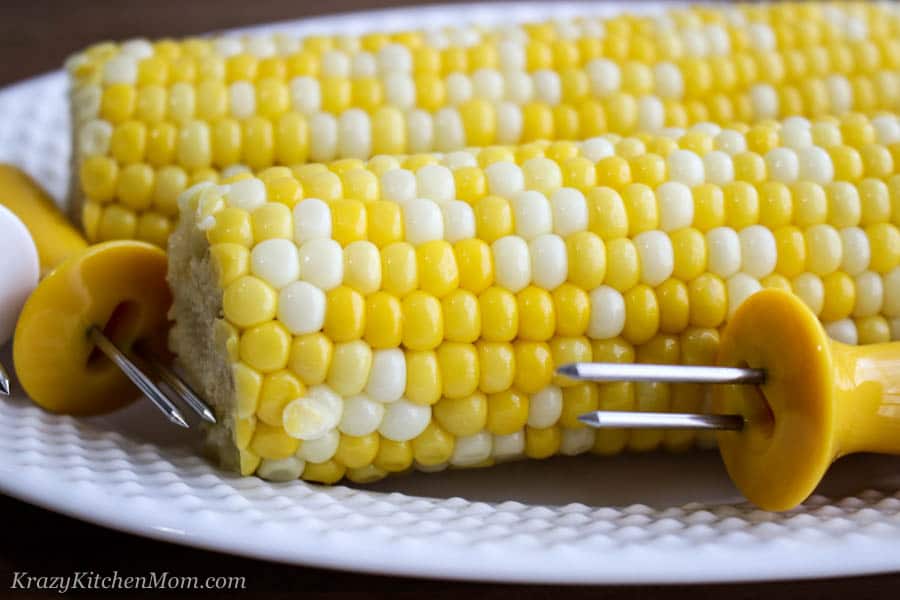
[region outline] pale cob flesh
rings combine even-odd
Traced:
[[[181,222],[169,245],[170,281],[174,294],[171,346],[189,379],[215,406],[220,424],[210,430],[209,443],[226,467],[272,479],[372,481],[392,472],[478,466],[523,457],[689,448],[699,439],[692,432],[590,430],[576,420],[590,410],[706,411],[705,388],[695,385],[577,383],[554,375],[554,366],[577,360],[706,364],[714,361],[721,327],[744,299],[764,286],[795,292],[819,317],[832,337],[853,344],[900,339],[900,175],[894,175],[900,131],[896,117],[851,116],[813,121],[794,119],[753,129],[692,132],[691,150],[664,136],[600,137],[582,142],[547,142],[434,155],[347,160],[233,175],[224,185],[200,184],[180,196]],[[746,149],[765,139],[763,154]]]
[[[627,134],[712,121],[724,124],[776,118],[900,110],[900,18],[895,4],[797,4],[681,9],[656,17],[627,15],[606,20],[591,18],[489,29],[473,27],[434,32],[377,33],[358,37],[291,37],[283,35],[100,44],[70,60],[74,131],[73,208],[90,241],[137,237],[163,246],[177,214],[176,196],[189,185],[204,180],[215,181],[239,168],[259,171],[269,166],[377,155],[459,150],[467,147],[517,143],[540,139],[584,139],[608,132]]]

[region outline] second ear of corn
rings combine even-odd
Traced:
[[[487,465],[515,458],[691,447],[698,437],[690,432],[593,430],[578,423],[577,415],[596,409],[703,411],[705,390],[696,385],[573,382],[553,374],[558,364],[589,360],[705,364],[714,361],[721,327],[744,299],[765,286],[792,290],[819,316],[832,337],[854,344],[900,338],[900,176],[893,173],[900,156],[900,124],[895,117],[850,116],[809,121],[799,118],[745,129],[697,128],[676,141],[667,136],[601,136],[582,142],[539,142],[518,146],[274,168],[193,187],[180,196],[181,223],[170,244],[170,276],[175,298],[171,343],[189,378],[215,405],[221,420],[209,436],[226,466],[272,479],[372,481],[393,472]]]
[[[584,140],[607,132],[626,135],[706,123],[755,123],[771,119],[900,110],[900,19],[895,4],[799,4],[677,9],[658,17],[626,15],[605,20],[592,18],[489,29],[469,28],[343,37],[252,36],[96,45],[70,60],[75,163],[79,176],[72,203],[90,241],[137,237],[164,246],[178,211],[175,198],[197,181],[217,181],[237,170],[353,158],[366,160],[375,155],[457,151],[469,147],[547,140]],[[772,128],[768,124],[747,134],[747,149],[762,155],[771,148]],[[598,184],[615,186],[617,174],[598,173]],[[696,134],[678,139],[680,148],[694,148]]]

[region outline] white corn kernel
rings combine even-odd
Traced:
[[[472,76],[473,92],[473,96],[493,102],[498,102],[502,100],[504,96],[504,79],[498,70],[483,68],[474,72]]]
[[[498,44],[498,52],[499,64],[504,71],[520,71],[525,69],[526,65],[526,57],[525,46],[521,43],[510,40],[504,40]]]
[[[781,147],[770,150],[765,156],[765,160],[767,171],[771,179],[785,183],[791,183],[797,181],[799,177],[799,160],[796,152],[789,148]]]
[[[496,240],[491,246],[494,265],[496,283],[511,292],[515,293],[525,288],[531,281],[531,261],[527,242],[520,237],[511,235]]]
[[[705,179],[705,169],[703,161],[697,154],[689,150],[679,149],[670,153],[667,159],[667,164],[669,176],[669,180],[680,182],[692,187],[703,183]]]
[[[287,434],[297,439],[306,440],[314,440],[327,436],[339,423],[342,415],[343,403],[341,398],[327,386],[317,385],[308,389],[306,396],[294,400],[287,404],[283,410],[282,417],[283,425]]]
[[[856,294],[856,300],[853,312],[853,317],[864,317],[876,315],[881,312],[883,306],[884,296],[884,285],[880,275],[871,271],[866,271],[855,276]]]
[[[395,402],[401,398],[405,389],[407,374],[406,359],[402,350],[394,348],[375,350],[373,354],[373,359],[368,382],[365,391],[370,399],[383,403],[390,403]]]
[[[581,151],[585,158],[595,163],[606,157],[613,156],[615,152],[613,145],[606,139],[602,137],[595,137],[584,141],[581,146]]]
[[[678,100],[683,99],[684,91],[684,84],[682,72],[676,65],[670,62],[660,62],[654,68],[655,93],[663,99]]]
[[[305,461],[300,458],[295,456],[291,456],[283,459],[263,459],[260,463],[256,471],[256,475],[265,480],[275,482],[284,482],[296,480],[301,476],[305,467]]]
[[[746,151],[747,147],[746,142],[746,138],[740,132],[733,130],[727,129],[721,131],[714,140],[716,149],[720,150],[732,156]]]
[[[763,83],[752,86],[750,90],[750,96],[753,118],[755,121],[778,118],[779,102],[777,93],[772,85]]]
[[[305,461],[312,463],[320,463],[325,462],[333,458],[338,448],[340,440],[340,434],[336,428],[331,428],[325,434],[318,438],[305,440],[301,443],[296,455]]]
[[[265,185],[261,180],[254,178],[247,178],[235,182],[229,185],[227,190],[224,194],[224,198],[229,206],[241,209],[250,212],[266,203],[267,195]]]
[[[524,176],[520,167],[512,162],[503,161],[490,164],[484,171],[487,177],[488,189],[489,193],[495,195],[507,198],[511,198],[524,189]]]
[[[432,200],[420,198],[402,204],[406,240],[413,245],[419,245],[429,241],[443,239],[444,233],[443,219],[440,207]]]
[[[405,73],[409,73],[412,69],[412,57],[408,48],[401,44],[394,43],[383,46],[379,51],[377,57],[378,71],[383,74],[396,72]]]
[[[871,254],[869,239],[865,232],[860,227],[849,227],[841,230],[840,233],[842,249],[842,259],[840,268],[849,275],[854,276],[859,274],[866,270],[870,264]]]
[[[429,199],[440,204],[454,200],[456,196],[455,183],[453,173],[446,167],[438,165],[428,165],[421,168],[416,172],[417,192],[417,197]]]
[[[826,224],[819,224],[808,227],[804,235],[806,243],[807,269],[819,275],[825,275],[838,269],[842,261],[842,247],[841,236],[835,228]]]
[[[694,202],[690,188],[681,182],[671,181],[662,184],[656,189],[659,217],[659,225],[661,230],[669,232],[688,227],[692,224],[694,216]]]
[[[492,455],[495,461],[501,462],[518,459],[524,456],[525,448],[525,432],[520,430],[514,433],[506,435],[494,435],[492,442]]]
[[[582,427],[574,429],[563,429],[561,439],[560,452],[562,455],[573,456],[585,453],[593,448],[595,440],[595,431],[588,427]]]
[[[321,239],[330,239],[332,232],[332,218],[329,206],[322,200],[315,198],[308,198],[298,203],[293,209],[294,241],[298,246],[310,240]]]
[[[549,69],[536,70],[532,75],[534,85],[536,100],[552,106],[559,104],[561,97],[561,85],[558,73]]]
[[[309,120],[309,136],[311,141],[309,150],[311,160],[319,162],[327,162],[333,160],[337,157],[339,138],[339,128],[337,119],[329,113],[319,112],[312,115]]]
[[[339,243],[332,239],[315,239],[304,242],[300,247],[298,255],[300,266],[300,276],[301,280],[308,282],[324,291],[328,291],[341,284],[343,279],[343,252]]]
[[[528,426],[535,428],[546,428],[555,425],[558,421],[561,415],[563,406],[563,397],[561,389],[559,387],[551,385],[544,388],[531,396],[529,402]]]
[[[229,87],[229,107],[231,116],[237,119],[243,119],[248,118],[256,114],[256,98],[255,87],[249,81],[238,81],[233,83]]]
[[[524,191],[515,195],[511,200],[514,217],[515,228],[516,234],[527,240],[531,240],[541,235],[552,232],[553,226],[553,213],[550,203],[544,195],[535,191]]]
[[[293,335],[299,335],[316,332],[323,327],[326,307],[326,299],[322,290],[305,281],[296,281],[289,284],[280,290],[278,304],[277,317]]]
[[[112,125],[106,121],[98,119],[94,119],[87,122],[80,127],[77,138],[79,154],[84,157],[97,156],[105,156],[109,150],[113,129]]]
[[[127,54],[121,54],[105,62],[103,69],[103,80],[105,85],[120,84],[134,85],[137,81],[138,67],[137,61],[134,57]]]
[[[734,181],[734,168],[731,156],[724,152],[716,150],[705,154],[703,159],[705,177],[708,182],[718,185],[724,185]]]
[[[798,296],[817,317],[821,313],[824,303],[824,285],[820,277],[812,273],[806,272],[795,277],[791,282],[794,294]]]
[[[386,405],[385,413],[378,430],[381,435],[393,441],[402,442],[410,440],[416,437],[426,429],[431,420],[431,407],[413,403],[405,399],[401,399],[395,402]]]
[[[755,278],[760,279],[770,274],[774,271],[777,261],[777,248],[775,239],[770,229],[760,225],[750,225],[739,232],[742,266],[742,271]]]
[[[289,88],[291,103],[294,110],[308,116],[312,115],[320,111],[321,107],[321,91],[319,81],[315,78],[307,76],[292,78]]]
[[[447,107],[438,110],[434,117],[434,148],[439,151],[444,152],[459,150],[466,146],[465,131],[459,111],[454,107]]]
[[[475,237],[476,231],[474,212],[469,204],[462,201],[455,200],[443,204],[441,208],[444,224],[444,239],[451,243]]]
[[[372,140],[371,121],[368,113],[360,109],[349,109],[341,114],[338,123],[338,156],[349,158],[367,159],[371,154]]]
[[[297,280],[299,276],[299,262],[297,248],[292,241],[284,239],[270,239],[259,243],[251,250],[251,270],[253,274],[265,281],[275,289],[279,289]]]
[[[473,86],[469,77],[465,73],[455,72],[447,76],[445,85],[446,89],[446,100],[448,105],[457,106],[470,100],[473,94]]]
[[[758,280],[745,273],[737,273],[728,279],[726,284],[728,300],[728,319],[731,319],[739,306],[748,298],[761,289],[761,285]]]
[[[401,110],[408,110],[415,107],[416,99],[416,92],[415,85],[409,74],[395,72],[387,75],[384,80],[385,100],[386,104],[393,106]]]
[[[523,117],[520,105],[510,102],[499,102],[496,107],[497,127],[497,142],[503,144],[516,144],[520,139],[522,134],[523,124]]]
[[[847,344],[856,345],[858,342],[858,332],[854,321],[849,318],[843,319],[824,324],[824,329],[829,337],[837,341]]]
[[[364,395],[357,395],[344,400],[342,415],[338,428],[344,434],[357,437],[368,435],[377,430],[382,420],[385,410],[384,405],[371,399]]]
[[[565,242],[557,235],[548,233],[537,236],[530,243],[529,249],[531,258],[532,279],[535,285],[547,290],[552,290],[566,281],[568,274],[567,250]]]
[[[584,195],[579,191],[573,188],[559,188],[550,198],[550,205],[552,209],[554,233],[563,236],[586,230],[588,226],[588,218],[587,205]]]
[[[845,114],[853,108],[853,90],[849,81],[844,75],[838,74],[828,76],[825,80],[826,88],[831,106],[831,113],[839,116]]]
[[[654,287],[660,284],[670,277],[674,268],[674,253],[670,238],[666,233],[658,230],[652,230],[643,232],[635,236],[633,241],[638,253],[641,267],[641,281],[649,286]]]
[[[137,38],[135,39],[127,40],[120,45],[120,51],[124,54],[128,55],[138,60],[153,56],[154,52],[153,46],[148,40],[141,38]]]
[[[719,277],[727,278],[738,272],[741,266],[741,247],[739,235],[730,227],[718,227],[706,232],[706,242],[708,250],[708,270]]]
[[[811,181],[823,185],[831,182],[834,178],[834,168],[832,160],[830,156],[824,149],[817,146],[810,146],[797,151],[798,167],[798,175],[800,180],[805,181]]]
[[[355,78],[370,78],[377,76],[378,68],[376,58],[371,52],[359,52],[352,55],[351,63],[351,75]]]
[[[452,171],[464,167],[477,167],[477,160],[471,152],[465,151],[456,151],[445,154],[441,160],[441,164]]]
[[[511,103],[520,106],[533,100],[535,93],[533,81],[528,73],[520,70],[514,71],[504,71],[504,98]]]
[[[411,171],[404,169],[393,169],[385,172],[381,177],[381,191],[383,199],[402,204],[415,199],[416,195],[417,184],[415,175]]]
[[[226,58],[234,55],[239,54],[243,51],[243,44],[239,38],[233,35],[216,38],[213,42],[213,48],[215,53],[222,57]]]
[[[658,97],[648,95],[640,98],[637,105],[638,111],[638,128],[642,131],[649,132],[653,132],[657,131],[663,127],[665,123],[665,109],[663,104]]]
[[[590,318],[586,334],[592,339],[608,339],[618,336],[624,328],[626,317],[626,309],[624,299],[620,292],[611,287],[603,285],[591,291],[589,295],[590,303]]]
[[[246,51],[250,54],[258,58],[265,58],[273,56],[277,53],[276,47],[270,35],[255,35],[247,38],[245,42]]]
[[[490,458],[492,450],[492,437],[490,433],[486,431],[482,431],[473,435],[457,437],[450,463],[455,466],[469,466],[479,464]]]
[[[607,59],[594,59],[587,64],[586,68],[591,87],[592,94],[597,97],[603,98],[617,91],[621,85],[621,71],[619,65]]]

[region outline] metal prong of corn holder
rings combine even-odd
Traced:
[[[177,399],[181,400],[202,419],[211,423],[216,422],[213,412],[206,403],[202,401],[178,375],[154,357],[131,356],[118,347],[96,327],[89,331],[90,339],[141,391],[163,414],[171,422],[183,428],[189,428],[190,426],[182,413],[175,405],[170,398],[147,372],[152,371],[157,375]]]
[[[669,383],[736,384],[757,385],[765,383],[766,377],[765,371],[759,369],[728,367],[650,364],[581,362],[562,365],[557,369],[557,373],[573,379],[601,382],[628,381],[632,382]],[[628,411],[605,411],[601,410],[579,415],[578,420],[593,428],[723,430],[741,430],[744,426],[744,418],[740,415],[709,415],[694,413],[671,413]]]

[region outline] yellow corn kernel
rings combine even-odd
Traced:
[[[284,369],[267,375],[263,378],[256,410],[256,414],[260,421],[273,426],[282,426],[282,413],[285,405],[297,398],[306,395],[306,389],[296,376]]]
[[[526,427],[526,436],[525,453],[527,457],[534,459],[540,459],[547,458],[558,453],[561,442],[561,431],[559,427],[554,426],[542,429],[530,427]]]
[[[536,393],[550,384],[553,378],[554,372],[553,358],[548,344],[541,342],[517,341],[513,344],[515,367],[515,378],[513,382],[515,388],[524,393]]]
[[[467,397],[454,399],[443,398],[433,406],[433,415],[440,427],[450,434],[461,437],[475,434],[484,429],[487,423],[488,409],[487,397],[481,393],[475,393]]]
[[[622,197],[614,189],[607,187],[594,187],[586,195],[589,217],[589,230],[604,240],[610,240],[628,235],[628,214]]]
[[[854,148],[844,145],[835,145],[827,149],[834,167],[834,179],[837,181],[857,181],[863,177],[864,169],[860,153]]]
[[[419,275],[419,288],[435,297],[442,298],[459,286],[459,273],[452,246],[448,242],[441,240],[433,240],[417,247],[417,268]]]
[[[865,345],[876,343],[884,343],[890,341],[890,327],[887,320],[883,317],[879,315],[874,315],[855,319],[855,322],[858,334],[858,344]]]
[[[154,170],[146,164],[129,164],[122,169],[118,178],[116,195],[124,205],[134,210],[139,211],[149,208],[152,202],[152,194],[154,182]]]
[[[240,450],[247,450],[256,429],[257,419],[254,415],[246,418],[234,418],[234,429],[233,438],[235,446]]]
[[[513,232],[513,216],[509,201],[498,196],[484,196],[473,203],[477,237],[483,241],[489,244],[502,237],[509,235]]]
[[[746,182],[737,181],[724,185],[723,192],[725,204],[726,225],[738,230],[757,223],[759,219],[759,200],[756,188]]]
[[[274,459],[281,459],[290,457],[296,452],[299,446],[299,440],[291,437],[286,433],[282,427],[270,425],[264,422],[257,422],[254,434],[249,446],[250,451],[263,458]]]
[[[728,308],[727,293],[725,283],[718,277],[711,273],[705,273],[688,283],[690,318],[691,324],[700,327],[718,327],[724,321]]]
[[[343,465],[349,469],[359,469],[371,465],[377,456],[380,444],[380,437],[376,431],[364,436],[350,436],[345,434],[341,434],[337,449],[334,458],[335,461]]]
[[[357,200],[338,200],[330,204],[332,219],[332,238],[342,246],[346,246],[355,241],[365,240],[367,236],[367,212],[363,203]]]
[[[522,340],[545,341],[552,336],[556,327],[553,300],[549,292],[534,286],[529,286],[516,295],[520,325],[518,335]]]
[[[590,290],[602,284],[606,273],[606,249],[604,243],[600,237],[590,231],[583,231],[569,235],[566,239],[566,244],[568,260],[568,281],[574,285],[583,289]]]
[[[210,244],[227,243],[233,243],[249,247],[253,244],[253,230],[250,217],[246,211],[234,208],[226,208],[215,214],[215,223],[207,232],[207,239]]]
[[[108,157],[98,156],[93,156],[82,161],[79,172],[79,177],[82,189],[87,197],[94,201],[105,202],[111,200],[115,194],[118,176],[118,164]]]
[[[364,334],[366,313],[365,301],[360,293],[348,286],[340,286],[326,292],[326,304],[324,332],[333,342],[345,342],[360,339]]]
[[[251,327],[274,319],[277,306],[277,294],[271,287],[261,280],[248,274],[237,279],[226,287],[223,296],[223,310],[226,318],[236,326],[244,328]]]
[[[630,166],[627,160],[618,156],[608,156],[597,162],[596,167],[598,185],[611,187],[617,190],[623,190],[631,181],[631,175]]]
[[[480,376],[478,353],[476,349],[472,344],[456,342],[445,342],[438,347],[436,355],[443,385],[443,396],[449,398],[461,398],[470,396],[478,387]]]
[[[113,157],[121,164],[137,163],[143,160],[146,148],[147,130],[145,124],[138,121],[130,120],[119,124],[113,131],[110,141],[110,151]]]
[[[492,286],[483,292],[479,297],[479,305],[482,317],[482,338],[488,341],[497,341],[502,342],[511,341],[516,335],[519,325],[519,316],[515,296],[507,290],[496,286]]]
[[[368,380],[373,358],[371,347],[359,340],[335,344],[331,364],[329,368],[326,381],[329,386],[340,395],[346,397],[358,394],[362,391]]]
[[[762,184],[759,188],[759,223],[772,230],[790,224],[793,217],[794,207],[790,188],[781,182],[769,181]]]
[[[574,157],[565,159],[560,165],[563,177],[563,185],[566,187],[571,187],[587,193],[593,190],[596,183],[596,170],[594,164],[585,157],[576,156]]]
[[[861,181],[858,187],[861,208],[860,225],[865,226],[888,222],[891,215],[891,208],[890,197],[887,185],[882,181],[876,179],[868,178]]]
[[[414,458],[417,463],[424,466],[440,465],[448,462],[452,455],[455,445],[455,438],[432,421],[425,430],[411,442]]]
[[[579,362],[590,362],[592,359],[592,349],[590,343],[586,337],[554,337],[549,343],[552,358],[554,366],[559,366],[570,363]],[[556,375],[553,380],[556,385],[565,386],[575,385],[577,382],[564,376]]]
[[[177,198],[186,187],[188,179],[187,175],[181,167],[173,166],[169,166],[161,168],[157,171],[154,181],[154,188],[152,194],[153,205],[162,213],[168,215],[176,215],[178,211]]]
[[[416,289],[418,283],[417,260],[415,249],[409,244],[405,242],[395,242],[383,248],[381,257],[382,263],[382,286],[384,290],[398,296],[403,296]]]
[[[443,338],[443,318],[439,300],[428,293],[417,290],[406,296],[401,303],[401,308],[403,316],[403,329],[402,333],[403,345],[412,350],[429,350],[437,347]]]
[[[346,467],[334,460],[330,460],[322,463],[306,463],[302,476],[303,480],[329,485],[337,482],[343,478],[346,472]]]
[[[793,198],[793,221],[796,226],[803,227],[824,223],[828,213],[828,202],[825,192],[821,186],[812,182],[798,182],[790,185]]]
[[[744,152],[733,156],[733,162],[735,178],[736,181],[743,181],[757,185],[766,180],[766,167],[764,159],[760,155],[753,152]]]
[[[477,345],[480,369],[480,376],[479,389],[485,393],[495,393],[507,389],[512,385],[516,371],[515,355],[511,343],[479,341]]]
[[[241,336],[239,353],[242,361],[256,370],[264,373],[276,371],[285,367],[288,361],[291,341],[291,336],[281,324],[275,321],[270,321],[245,330]]]
[[[313,333],[293,338],[291,345],[288,366],[291,371],[296,374],[305,385],[310,386],[320,384],[324,382],[328,373],[332,360],[334,349],[332,341],[321,333]]]
[[[232,377],[234,385],[235,401],[237,409],[237,416],[241,418],[246,418],[254,415],[257,409],[262,382],[262,378],[261,374],[243,363],[232,363]]]
[[[290,210],[286,205],[278,203],[268,203],[251,212],[251,225],[255,242],[259,242],[270,239],[292,239],[293,233],[292,216]]]
[[[607,269],[605,279],[606,284],[621,292],[631,289],[638,282],[640,275],[640,265],[637,250],[630,238],[618,238],[608,242],[606,247],[607,253]]]
[[[471,167],[462,167],[453,171],[455,185],[458,198],[471,204],[486,194],[487,188],[486,180],[483,169],[479,167],[469,166]]]
[[[568,283],[564,283],[555,289],[552,293],[553,306],[556,317],[556,333],[561,336],[568,337],[575,337],[583,335],[587,329],[590,317],[590,302],[587,292],[583,289]]]
[[[886,273],[895,267],[900,263],[900,230],[892,224],[886,223],[879,223],[865,227],[865,232],[870,244],[871,259],[869,268],[878,273]]]
[[[376,292],[365,299],[365,330],[364,337],[366,342],[374,348],[379,349],[393,348],[400,345],[402,338],[402,312],[400,301],[394,296],[385,292]]]
[[[487,417],[484,429],[495,435],[509,435],[521,430],[527,424],[529,402],[528,397],[520,393],[510,390],[489,395],[487,402]]]
[[[405,393],[405,397],[416,404],[427,405],[433,404],[440,399],[442,390],[442,381],[441,370],[437,355],[434,351],[427,350],[423,351],[410,351],[406,352],[407,372],[407,379]]]
[[[441,303],[442,307],[445,338],[450,341],[472,343],[476,341],[481,333],[481,314],[477,298],[472,292],[461,289],[457,289],[444,296]]]
[[[580,383],[563,389],[563,405],[559,423],[563,427],[570,429],[584,428],[584,425],[577,419],[581,415],[598,410],[600,397],[597,383]]]
[[[659,310],[659,329],[665,333],[679,333],[687,327],[690,318],[689,295],[688,288],[682,280],[670,278],[654,290],[658,300]]]
[[[134,212],[120,205],[110,205],[104,209],[99,222],[97,232],[98,239],[102,241],[124,239],[134,239],[137,225],[137,218]]]
[[[248,450],[241,449],[239,452],[239,468],[242,476],[248,476],[253,474],[256,470],[261,462],[262,458]]]
[[[146,241],[162,248],[166,247],[167,241],[172,229],[172,224],[168,217],[155,212],[144,212],[138,218],[136,230],[136,235],[138,239]]]
[[[136,88],[130,85],[117,83],[107,86],[103,91],[100,108],[100,117],[114,124],[120,123],[129,119],[135,111],[137,95]]]
[[[398,472],[406,470],[412,465],[413,457],[412,446],[410,442],[398,442],[382,437],[380,441],[379,448],[373,463],[376,467],[388,472]]]

